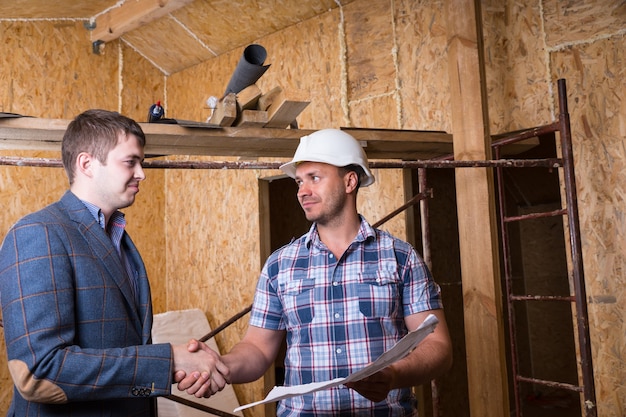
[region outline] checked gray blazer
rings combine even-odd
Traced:
[[[60,200],[19,220],[8,232],[0,250],[0,294],[9,367],[15,387],[8,416],[154,416],[154,397],[169,394],[172,382],[173,362],[170,344],[151,344],[152,309],[149,284],[144,264],[130,237],[125,232],[122,243],[128,248],[138,284],[138,301],[134,296],[131,282],[112,242],[82,202],[68,190]]]

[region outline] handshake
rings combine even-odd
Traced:
[[[176,382],[179,391],[185,391],[189,394],[199,398],[203,397],[207,398],[224,389],[225,385],[231,383],[230,378],[230,371],[220,355],[205,344],[193,338],[186,344],[172,346],[174,362],[174,382]]]

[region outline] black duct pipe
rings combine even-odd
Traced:
[[[257,44],[252,44],[246,47],[240,60],[227,86],[224,96],[228,95],[230,93],[238,93],[247,87],[253,84],[263,75],[270,65],[263,65],[267,55],[266,49],[262,46]]]

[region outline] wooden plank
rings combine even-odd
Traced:
[[[237,117],[237,110],[236,97],[235,93],[230,93],[220,100],[209,121],[209,123],[220,126],[224,127],[231,126]]]
[[[236,94],[237,102],[238,105],[241,110],[253,109],[257,107],[258,101],[262,94],[261,90],[256,84],[252,84],[242,90]]]
[[[282,91],[282,87],[274,87],[269,91],[261,96],[258,101],[257,110],[267,111],[272,104],[274,100]]]
[[[462,278],[470,415],[474,417],[509,415],[508,387],[500,279],[499,252],[495,206],[493,171],[489,168],[459,169],[455,171]],[[446,5],[447,19],[449,74],[451,96],[454,155],[456,160],[481,160],[491,159],[491,149],[489,145],[489,129],[484,70],[480,0],[449,0]]]
[[[194,0],[135,0],[122,3],[121,7],[116,7],[103,14],[96,19],[96,26],[91,33],[91,37],[92,41],[102,41],[107,42],[118,38],[130,31],[155,20],[183,7],[192,2]]]
[[[267,111],[249,110],[243,110],[239,115],[237,120],[234,125],[238,127],[263,127],[267,124],[268,120],[268,116]]]
[[[260,128],[247,126],[202,128],[200,123],[195,127],[170,124],[140,123],[147,137],[146,153],[168,155],[244,156],[253,157],[291,157],[297,146],[300,137],[313,133],[313,130]],[[445,132],[431,131],[417,131],[382,129],[343,128],[363,144],[370,159],[424,160],[452,154],[452,135]],[[60,150],[61,140],[70,120],[22,117],[0,119],[0,149],[17,150]],[[528,145],[520,145],[519,150],[524,152]]]
[[[147,137],[146,154],[266,157],[292,157],[301,137],[310,134],[315,130],[297,129],[281,129],[250,127],[223,127],[217,128],[187,127],[173,124],[139,123]],[[452,135],[445,132],[377,129],[343,128],[362,143],[370,159],[424,160],[452,154]],[[70,121],[63,119],[21,118],[0,118],[0,149],[15,150],[45,150],[60,151],[62,137]],[[525,150],[527,146],[522,146],[520,150]]]
[[[287,128],[308,105],[311,102],[306,99],[303,93],[286,92],[282,90],[274,99],[267,111],[268,113],[268,122],[265,127],[274,128]]]
[[[206,128],[188,127],[173,124],[139,123],[147,137],[146,154],[179,155],[274,157],[292,157],[301,137],[313,133],[315,130],[238,127]],[[370,159],[427,159],[452,153],[452,136],[444,132],[433,132],[357,129],[348,129],[349,133],[363,143]],[[50,119],[23,117],[0,119],[0,149],[15,150],[47,150],[60,151],[62,137],[70,121],[63,119]]]

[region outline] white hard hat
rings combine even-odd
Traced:
[[[359,165],[364,170],[364,177],[360,179],[362,188],[374,184],[375,178],[369,169],[367,157],[363,149],[354,137],[347,133],[338,129],[322,129],[307,136],[301,137],[299,145],[291,161],[278,167],[291,178],[295,178],[296,168],[297,164],[301,162],[318,162],[325,163],[339,167],[344,167],[350,165]]]

